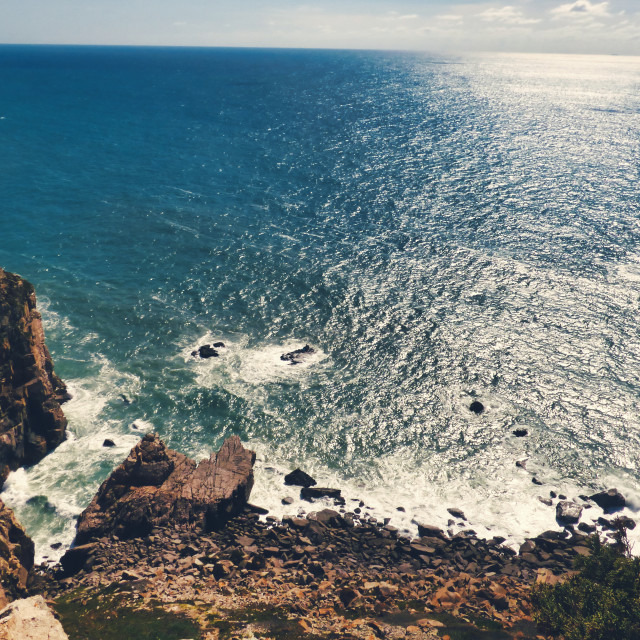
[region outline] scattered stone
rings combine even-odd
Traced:
[[[288,474],[284,477],[284,481],[285,485],[299,486],[304,487],[308,487],[315,486],[317,483],[315,479],[305,472],[298,468]]]
[[[281,500],[281,503],[286,506],[290,505],[294,503],[294,499],[291,497],[286,497]]]
[[[517,460],[515,464],[517,468],[518,467],[526,470],[527,459],[519,461],[518,462]]]
[[[532,478],[532,483],[538,485],[538,486],[542,486],[544,484],[535,477]]]
[[[224,343],[220,341],[218,342],[213,343],[213,347],[216,348],[226,348]]]
[[[471,411],[477,415],[479,415],[484,412],[485,408],[483,404],[479,401],[475,400],[470,404],[469,409]]]
[[[538,500],[547,506],[552,506],[552,504],[553,504],[551,499],[542,497],[543,496],[538,496]]]

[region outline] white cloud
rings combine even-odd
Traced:
[[[529,25],[539,23],[540,19],[526,17],[521,10],[514,7],[514,6],[509,5],[499,8],[489,8],[476,15],[483,20],[489,22],[494,22],[509,25]]]
[[[591,3],[590,0],[577,0],[572,3],[563,4],[551,10],[551,14],[557,18],[583,19],[597,17],[610,17],[609,6],[609,2]]]

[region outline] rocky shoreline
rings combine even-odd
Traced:
[[[160,604],[169,610],[178,605],[190,614],[203,638],[234,637],[247,633],[247,623],[237,612],[269,613],[252,632],[273,633],[276,622],[288,631],[282,636],[361,637],[443,637],[452,624],[482,631],[488,625],[504,634],[485,637],[540,637],[530,613],[529,592],[535,582],[553,583],[571,576],[574,558],[591,553],[587,535],[568,524],[564,531],[549,531],[525,541],[518,552],[503,545],[504,538],[479,539],[471,529],[451,535],[432,525],[420,524],[418,537],[412,539],[384,521],[378,521],[362,512],[363,502],[349,510],[338,490],[314,487],[315,480],[298,469],[287,477],[287,483],[300,485],[302,493],[316,490],[306,517],[288,516],[279,521],[249,502],[254,456],[233,436],[204,464],[205,474],[194,474],[195,464],[165,446],[157,436],[148,433],[104,483],[78,523],[78,545],[67,551],[58,566],[40,565],[33,574],[32,589],[45,595],[51,602],[82,605],[99,596],[119,603],[121,598],[142,608]],[[227,518],[203,516],[207,509],[216,513],[231,493],[237,497]],[[203,479],[210,490],[204,503],[200,489]],[[203,614],[211,610],[218,612],[212,620]],[[462,519],[465,515],[451,508],[452,515]],[[220,473],[227,481],[215,480]]]
[[[300,497],[309,503],[308,511],[278,519],[250,503],[255,453],[245,448],[236,435],[226,440],[219,451],[199,463],[167,447],[156,434],[146,434],[104,482],[78,520],[76,541],[57,565],[34,565],[34,546],[10,510],[0,502],[0,606],[0,638],[27,638],[21,619],[43,614],[45,596],[71,639],[144,637],[132,629],[144,625],[146,637],[161,640],[227,640],[244,637],[328,639],[423,638],[543,638],[531,617],[530,590],[535,582],[554,583],[572,575],[574,558],[591,554],[588,535],[598,530],[603,533],[621,525],[635,527],[633,520],[600,518],[591,525],[580,521],[582,511],[598,504],[606,513],[618,511],[626,502],[616,489],[570,500],[552,493],[541,501],[556,508],[556,521],[565,528],[527,539],[516,552],[500,537],[484,540],[476,535],[459,509],[448,509],[459,531],[442,530],[427,523],[418,524],[416,538],[370,515],[363,501],[343,499],[339,488],[321,487],[300,468],[283,477],[286,485],[300,488]],[[35,463],[65,438],[66,421],[59,405],[68,397],[65,386],[55,374],[36,307],[33,287],[16,275],[0,271],[0,480],[18,466]],[[314,350],[307,346],[281,357],[293,365]],[[52,638],[65,636],[52,617]],[[216,357],[206,350],[193,356]]]

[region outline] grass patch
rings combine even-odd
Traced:
[[[64,629],[71,640],[201,640],[201,634],[197,624],[185,614],[169,612],[158,606],[153,606],[144,608],[131,606],[127,601],[127,597],[104,592],[94,595],[85,597],[82,591],[76,591],[57,600],[54,607]]]

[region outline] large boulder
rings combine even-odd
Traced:
[[[572,501],[565,500],[559,502],[556,506],[556,519],[558,523],[562,525],[569,524],[575,524],[579,522],[583,509],[583,507]]]
[[[590,496],[590,499],[600,506],[606,513],[609,513],[625,507],[626,501],[624,497],[617,489],[613,488]]]
[[[0,640],[69,640],[61,624],[54,616],[41,595],[15,601],[0,611]]]
[[[35,292],[32,285],[18,276],[0,269],[0,487],[10,471],[23,465],[36,463],[65,439],[67,422],[60,406],[69,397],[64,384],[54,373],[52,359],[44,341],[44,334],[40,315],[36,308]]]
[[[173,524],[187,525],[209,530],[221,527],[229,518],[243,510],[247,503],[253,484],[253,468],[255,453],[244,448],[236,435],[225,440],[220,450],[198,464],[184,455],[167,448],[156,434],[147,434],[131,451],[128,457],[103,483],[90,504],[80,516],[77,527],[76,544],[81,545],[106,535],[115,534],[124,539],[147,535],[155,526]]]
[[[34,544],[15,517],[12,511],[0,499],[0,607],[5,606],[10,600],[27,596],[27,582],[34,563]]]

